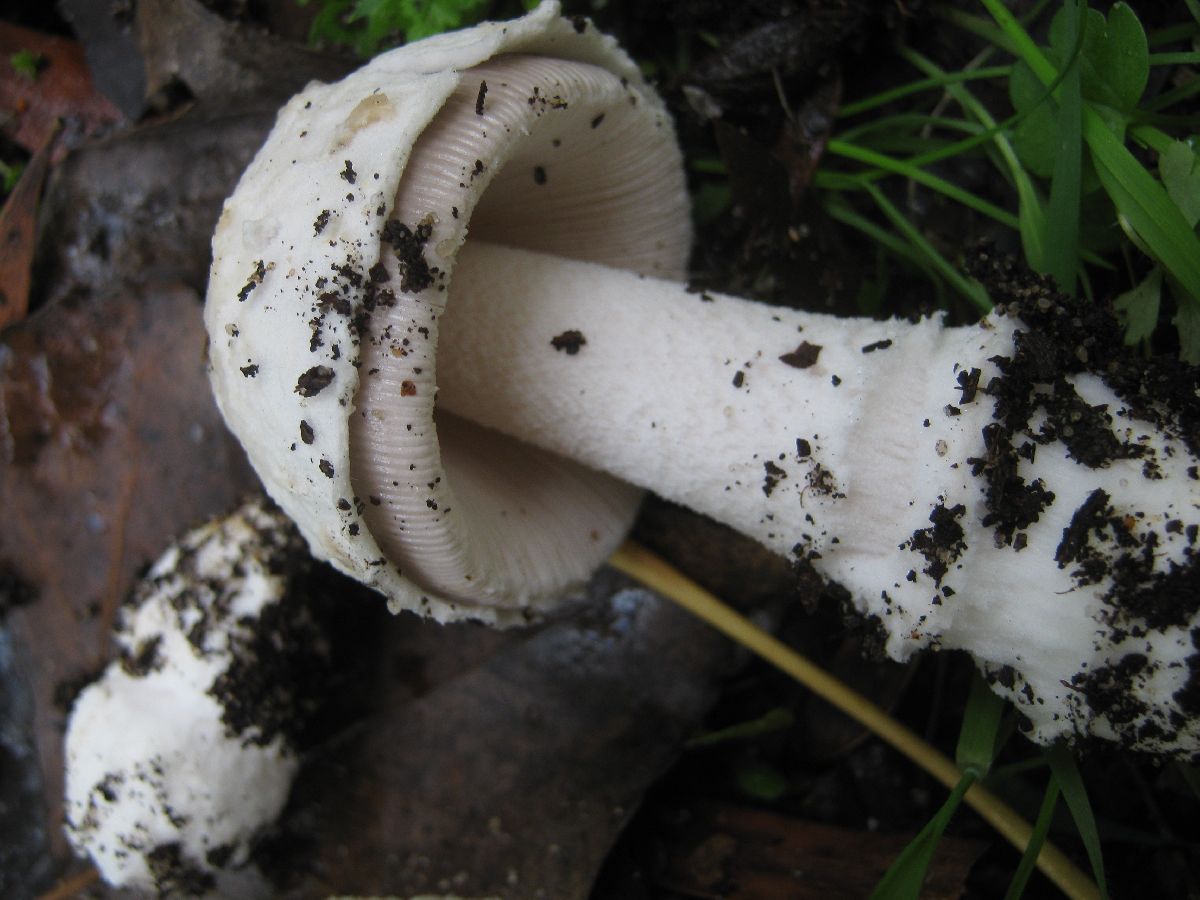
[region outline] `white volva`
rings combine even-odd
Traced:
[[[107,884],[167,892],[234,888],[217,876],[245,865],[253,839],[279,816],[300,761],[284,737],[230,726],[220,683],[236,664],[255,666],[259,661],[247,658],[250,636],[264,612],[283,598],[284,579],[273,571],[272,554],[289,525],[279,513],[251,503],[228,518],[190,533],[158,559],[139,587],[117,635],[122,657],[110,665],[101,678],[83,691],[72,709],[66,736],[66,832],[74,849],[90,857]]]
[[[1094,735],[1159,753],[1200,752],[1200,661],[1190,633],[1198,625],[1194,549],[1200,518],[1195,457],[1167,411],[1146,422],[1085,366],[1021,383],[1009,381],[1030,329],[1014,310],[961,330],[924,322],[840,320],[684,290],[681,284],[690,239],[682,164],[662,104],[615,45],[545,3],[527,17],[411,45],[383,56],[336,86],[313,85],[291,102],[225,209],[216,237],[207,309],[213,385],[222,409],[273,496],[296,521],[317,554],[386,594],[393,605],[440,617],[517,623],[552,605],[605,559],[630,525],[642,487],[711,515],[838,581],[896,659],[928,646],[965,649],[1028,718],[1037,740]],[[1086,424],[1116,450],[1086,462],[1072,433]],[[1018,385],[1030,414],[999,416],[1005,385]]]

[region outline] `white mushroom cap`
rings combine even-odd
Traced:
[[[66,732],[66,831],[73,848],[90,857],[107,884],[172,892],[220,888],[225,873],[245,865],[253,838],[277,818],[300,762],[286,734],[300,717],[287,698],[295,687],[259,653],[274,657],[289,652],[283,645],[293,641],[302,657],[311,663],[323,643],[301,607],[280,608],[288,579],[280,559],[301,550],[290,523],[281,513],[250,502],[227,518],[195,530],[163,554],[140,583],[116,636],[121,656],[75,701]]]
[[[213,384],[219,405],[270,493],[296,521],[316,555],[385,594],[396,608],[412,608],[443,619],[468,617],[497,622],[519,621],[589,575],[612,551],[631,523],[641,493],[613,479],[442,416],[434,423],[435,346],[444,290],[467,230],[528,247],[679,278],[691,241],[679,151],[661,102],[612,39],[558,17],[558,5],[547,1],[523,19],[436,37],[387,53],[336,85],[312,85],[285,106],[270,137],[228,200],[216,233],[206,312]],[[369,350],[404,361],[359,390]],[[368,452],[359,436],[385,428],[391,435]],[[434,182],[410,176],[416,161],[442,176]],[[378,461],[391,465],[389,479],[370,475]],[[549,191],[527,191],[544,174]]]

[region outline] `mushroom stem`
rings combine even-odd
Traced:
[[[848,589],[859,612],[877,625],[889,653],[900,659],[925,646],[968,649],[1008,695],[1027,707],[1050,703],[1067,714],[1038,722],[1041,739],[1049,739],[1113,701],[1109,717],[1085,726],[1108,737],[1129,728],[1162,729],[1163,747],[1180,740],[1188,694],[1194,599],[1147,615],[1146,592],[1188,593],[1198,521],[1193,459],[1181,442],[1133,416],[1099,379],[1082,373],[1036,390],[1076,396],[1081,409],[1113,417],[1106,432],[1123,450],[1089,465],[1061,422],[1030,426],[1011,453],[996,442],[995,419],[1021,322],[995,314],[976,327],[946,328],[938,322],[848,320],[689,291],[681,284],[542,254],[470,242],[462,249],[440,330],[438,407],[636,484],[724,522],[780,553],[803,559]],[[1067,412],[1082,433],[1089,414]],[[1010,464],[999,493],[994,472]]]
[[[939,442],[959,441],[964,433],[977,435],[991,414],[982,402],[963,404],[957,418],[948,417],[944,407],[962,396],[954,377],[966,359],[995,373],[987,359],[1012,344],[1009,329],[945,329],[937,322],[848,320],[687,289],[684,285],[590,263],[469,241],[458,258],[449,302],[440,320],[437,407],[611,474],[713,517],[786,556],[798,546],[823,552],[840,536],[843,552],[888,546],[895,527],[927,525],[928,510],[912,510],[912,473],[937,465]]]

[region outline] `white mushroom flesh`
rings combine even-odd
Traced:
[[[295,533],[283,514],[251,502],[231,516],[190,533],[157,561],[137,588],[117,633],[120,656],[75,701],[66,732],[66,832],[74,850],[90,857],[106,883],[168,893],[217,890],[223,875],[245,865],[254,838],[278,817],[300,762],[286,734],[297,716],[290,706],[271,706],[294,689],[286,675],[257,656],[264,647],[272,658],[287,652],[285,634],[303,634],[303,656],[320,653],[321,639],[304,625],[304,609],[280,610],[287,578],[279,569],[280,557]],[[272,616],[282,628],[267,631]]]

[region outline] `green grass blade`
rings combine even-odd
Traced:
[[[911,133],[914,137],[923,138],[921,131],[927,128],[957,131],[978,136],[981,132],[979,126],[961,119],[943,116],[936,116],[917,113],[900,113],[866,121],[856,126],[839,131],[839,137],[843,140],[862,144],[861,138],[879,131],[896,131]]]
[[[974,671],[956,750],[956,762],[961,769],[983,777],[988,773],[997,753],[997,743],[1003,713],[1007,705],[1005,700],[992,691],[978,671]]]
[[[1102,184],[1120,214],[1124,216],[1150,252],[1178,282],[1187,296],[1183,301],[1200,305],[1200,239],[1188,225],[1182,213],[1170,198],[1165,189],[1137,160],[1107,126],[1098,113],[1084,105],[1083,134]]]
[[[1005,210],[909,162],[893,158],[839,139],[830,139],[826,145],[826,151],[847,158],[905,177],[924,185],[966,206],[1015,230],[1019,225],[1017,217]]]
[[[1023,893],[1036,864],[1036,860],[1047,837],[1057,805],[1059,794],[1059,787],[1056,778],[1051,774],[1034,826],[1033,832],[1005,895],[1005,900],[1019,900]]]
[[[1141,112],[1157,112],[1187,100],[1200,93],[1200,79],[1194,79],[1162,93],[1143,104],[1141,108]]]
[[[1149,54],[1149,65],[1154,66],[1195,65],[1200,62],[1200,52],[1190,51],[1180,51]]]
[[[924,91],[942,89],[949,84],[965,81],[1008,77],[1012,66],[1004,65],[955,72],[913,81],[845,105],[837,113],[839,118],[852,117],[906,96]]]
[[[1166,152],[1175,139],[1159,129],[1149,124],[1139,124],[1129,127],[1129,136],[1139,143],[1160,153]],[[1196,83],[1200,83],[1199,78]]]
[[[1037,271],[1045,271],[1047,228],[1041,200],[1029,174],[1021,163],[1011,143],[983,104],[962,84],[950,84],[946,90],[965,111],[990,132],[994,144],[1010,175],[1018,196],[1018,227],[1026,260]],[[901,48],[901,55],[917,69],[927,74],[941,73],[941,69],[930,60],[908,48]]]
[[[1017,47],[1005,31],[986,19],[954,8],[948,5],[934,6],[935,14],[965,31],[978,37],[991,44],[1019,56]]]
[[[984,6],[992,16],[1005,38],[1007,43],[1026,63],[1043,83],[1049,85],[1059,76],[1055,68],[1018,20],[1004,5],[1002,0],[980,0]]]
[[[1148,35],[1148,46],[1154,47],[1186,40],[1199,30],[1197,23],[1182,22],[1178,24],[1164,27],[1156,30]],[[1200,4],[1195,4],[1195,0],[1187,0],[1190,4],[1194,4],[1192,8],[1200,10]]]
[[[901,853],[878,884],[871,896],[873,900],[918,900],[930,862],[945,830],[975,778],[971,773],[964,773],[958,784],[932,819]]]
[[[946,801],[916,837],[902,850],[890,869],[883,876],[871,894],[871,900],[919,900],[920,892],[925,882],[925,875],[946,830],[968,789],[974,783],[974,775],[965,772]]]
[[[1057,744],[1045,751],[1054,777],[1073,817],[1076,829],[1090,860],[1095,878],[1102,898],[1108,897],[1099,833],[1083,781],[1071,752],[1063,744]]]
[[[943,257],[913,225],[886,197],[878,188],[869,183],[864,183],[863,187],[870,195],[880,209],[893,225],[950,285],[978,309],[984,312],[990,311],[992,307],[991,300],[983,286],[976,282],[969,280]]]
[[[923,272],[932,280],[938,280],[938,275],[924,255],[914,250],[910,244],[899,238],[895,234],[856,212],[847,204],[834,200],[828,200],[825,206],[825,211],[831,218],[859,231],[874,243],[882,246],[896,256],[908,262]]]
[[[795,722],[795,716],[790,710],[780,707],[776,707],[758,718],[740,723],[721,729],[700,734],[686,741],[684,745],[687,749],[703,748],[735,741],[747,740],[774,733],[792,726]]]
[[[1079,262],[1079,216],[1082,175],[1082,102],[1081,67],[1077,58],[1070,63],[1060,85],[1057,108],[1057,148],[1046,215],[1046,255],[1043,261],[1047,272],[1056,280],[1060,289],[1073,295]],[[1079,42],[1082,24],[1080,5],[1072,0],[1064,4],[1062,16],[1065,39],[1073,45]]]

